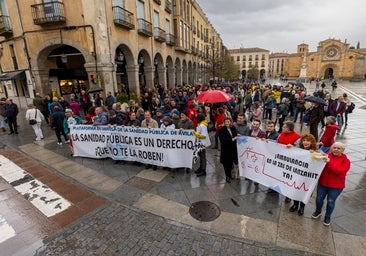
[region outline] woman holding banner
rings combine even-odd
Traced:
[[[323,204],[325,197],[327,197],[327,203],[325,215],[323,224],[329,227],[331,219],[331,215],[335,207],[335,202],[338,197],[341,193],[345,187],[346,174],[350,169],[350,161],[344,153],[345,147],[343,143],[339,142],[335,142],[331,147],[331,151],[328,155],[328,161],[323,170],[320,176],[318,183],[316,201],[316,209],[312,216],[313,219],[317,219],[321,216],[321,212]]]
[[[303,134],[301,138],[299,143],[299,147],[306,150],[309,150],[311,153],[317,150],[317,143],[315,137],[311,134]],[[298,215],[301,216],[304,214],[305,203],[295,200],[292,206],[290,207],[289,211],[292,212],[298,211]]]
[[[238,163],[237,149],[236,142],[238,136],[236,128],[232,126],[232,122],[231,118],[227,117],[224,120],[224,124],[222,128],[218,131],[221,146],[220,157],[220,161],[223,165],[226,177],[226,182],[230,183],[233,178],[231,174],[231,173],[234,163]]]

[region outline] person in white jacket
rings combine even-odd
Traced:
[[[197,125],[196,130],[197,131],[193,134],[199,139],[201,144],[202,144],[202,148],[199,152],[198,154],[200,158],[200,166],[195,172],[197,175],[197,177],[206,176],[206,164],[207,166],[206,159],[206,148],[210,146],[211,144],[210,138],[208,132],[208,128],[207,130],[208,123],[206,119],[204,114],[200,113],[197,116],[198,127]]]
[[[45,119],[44,116],[41,112],[41,111],[36,108],[33,104],[28,104],[28,108],[26,112],[25,117],[27,121],[34,120],[36,120],[36,123],[31,125],[35,133],[36,137],[36,141],[41,141],[39,140],[43,139],[43,133],[41,127],[42,121],[46,120]]]

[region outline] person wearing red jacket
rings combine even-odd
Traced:
[[[321,137],[320,139],[319,146],[320,146],[319,150],[325,153],[329,153],[331,146],[335,141],[335,137],[336,133],[339,129],[339,127],[336,123],[336,118],[333,116],[330,116],[326,117],[326,126],[324,132]]]
[[[325,197],[327,197],[327,203],[325,215],[323,224],[329,227],[331,219],[331,215],[335,207],[336,200],[341,193],[345,187],[346,175],[350,168],[350,161],[344,153],[345,147],[343,143],[339,142],[335,142],[331,147],[331,151],[328,155],[328,160],[321,174],[319,179],[317,188],[316,205],[316,209],[312,216],[313,219],[317,219],[321,216],[321,212],[323,204]]]

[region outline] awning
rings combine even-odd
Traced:
[[[0,76],[0,81],[17,80],[25,80],[25,71],[23,70],[21,71],[16,71],[4,73],[3,72]]]

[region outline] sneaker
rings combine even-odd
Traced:
[[[62,142],[57,142],[58,145],[62,145]]]
[[[321,212],[315,211],[312,215],[311,217],[314,219],[317,219],[321,216]]]
[[[325,216],[324,218],[324,222],[322,223],[326,226],[329,226],[330,224],[330,217]]]
[[[67,144],[69,144],[71,142],[68,140],[64,142]]]
[[[320,215],[321,217],[321,212],[316,211],[312,213],[314,214],[311,215],[311,218],[315,219],[319,219]]]

